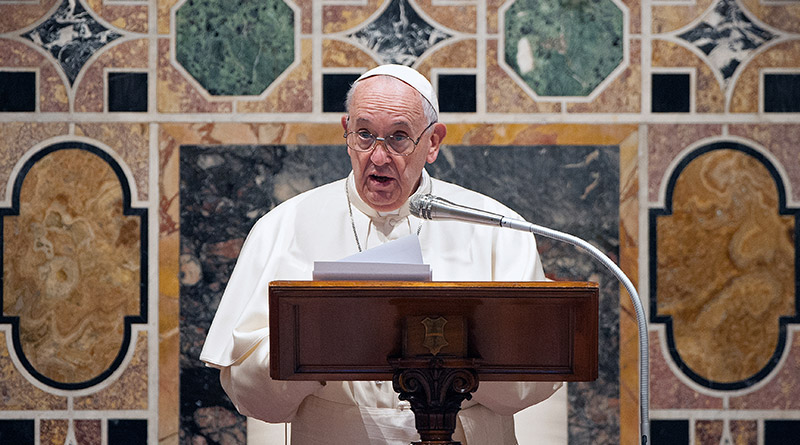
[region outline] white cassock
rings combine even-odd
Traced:
[[[351,173],[349,177],[317,188],[285,201],[259,220],[248,235],[209,331],[200,359],[210,366],[219,368],[222,386],[241,414],[271,422],[292,422],[292,445],[374,445],[379,444],[404,445],[419,439],[408,402],[399,400],[390,382],[359,382],[274,381],[269,375],[268,283],[274,280],[311,280],[313,261],[334,261],[358,252],[356,236],[364,250],[418,231],[424,262],[431,265],[434,281],[541,281],[545,278],[533,234],[453,221],[424,221],[409,214],[407,205],[392,214],[379,214],[360,199]],[[550,383],[481,382],[471,401],[463,401],[454,438],[467,445],[515,445],[513,414],[550,396],[561,385]],[[418,193],[432,193],[456,203],[516,218],[517,214],[493,199],[461,187],[431,178],[424,170]]]

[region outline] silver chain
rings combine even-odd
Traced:
[[[359,252],[362,252],[362,248],[357,232],[353,215],[352,204],[349,195],[349,188],[348,184],[349,180],[345,179],[345,190],[348,206],[349,216],[356,244]],[[417,236],[419,236],[422,228],[423,221],[421,220],[416,232]]]

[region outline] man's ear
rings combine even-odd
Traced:
[[[430,144],[426,158],[426,163],[433,163],[437,159],[440,147],[445,137],[447,132],[446,125],[442,123],[438,122],[433,125],[431,134],[429,138]]]
[[[343,115],[341,118],[341,120],[342,126],[345,132],[347,132],[347,123],[348,117],[347,115]]]

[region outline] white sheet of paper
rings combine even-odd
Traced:
[[[423,263],[422,253],[417,235],[409,235],[337,261],[324,261],[314,262],[314,270],[312,274],[314,280],[387,280],[410,281],[430,281],[432,277],[432,272],[429,265]]]

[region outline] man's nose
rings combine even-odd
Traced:
[[[391,157],[388,151],[385,140],[376,140],[375,145],[372,152],[370,156],[370,160],[376,165],[383,165],[391,162]]]

